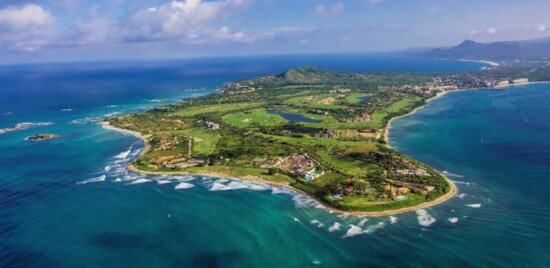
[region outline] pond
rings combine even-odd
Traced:
[[[267,110],[266,112],[270,114],[277,114],[287,120],[294,121],[309,123],[319,123],[323,122],[322,120],[318,120],[306,117],[306,116],[300,114],[283,112],[279,110]]]

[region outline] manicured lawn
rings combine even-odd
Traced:
[[[209,130],[194,128],[189,128],[191,129],[186,129],[180,132],[194,140],[193,154],[201,156],[206,156],[212,153],[216,148],[216,144],[219,140],[220,136],[217,131]]]
[[[199,173],[216,172],[227,174],[238,177],[242,177],[250,175],[262,178],[270,181],[282,183],[288,183],[295,182],[295,180],[285,175],[281,174],[269,175],[267,170],[258,168],[233,167],[227,166],[208,166],[206,167],[194,167],[188,168],[184,171]]]
[[[241,127],[249,127],[254,125],[265,126],[274,126],[281,125],[289,121],[284,119],[280,116],[275,114],[270,114],[266,112],[266,109],[261,109],[247,110],[247,111],[230,114],[223,117],[223,121],[234,126]]]
[[[242,103],[231,103],[220,105],[214,105],[200,106],[188,108],[182,110],[174,113],[172,115],[180,116],[184,117],[188,117],[200,114],[218,112],[226,112],[230,111],[243,109],[258,106],[262,104],[261,102],[246,102]]]

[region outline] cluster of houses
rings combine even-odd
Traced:
[[[406,187],[395,187],[390,185],[386,185],[384,188],[387,193],[383,193],[378,196],[381,198],[386,198],[391,197],[392,199],[399,200],[403,200],[401,199],[405,196],[403,195],[410,193],[410,189]],[[389,195],[387,194],[388,192],[389,194]]]
[[[205,129],[215,130],[220,129],[220,124],[208,121],[206,121],[203,126],[204,130]]]
[[[378,90],[385,90],[404,91],[413,92],[421,94],[431,94],[437,91],[446,91],[476,87],[498,87],[507,86],[513,84],[521,84],[530,82],[528,78],[521,78],[517,79],[505,78],[501,79],[480,77],[476,76],[461,77],[459,76],[452,76],[443,78],[439,77],[435,78],[433,82],[427,83],[420,85],[383,86],[378,86]]]
[[[250,162],[251,165],[260,167],[261,168],[274,168],[276,167],[290,172],[296,176],[301,176],[308,181],[313,181],[324,174],[323,170],[319,172],[315,169],[317,168],[317,163],[307,156],[298,154],[294,154],[294,155],[286,157],[279,157],[275,159],[266,159],[258,157],[253,158]]]
[[[348,123],[366,122],[372,121],[371,116],[368,112],[363,112],[360,117],[344,119],[343,122]]]
[[[403,176],[422,176],[424,177],[431,176],[429,172],[425,170],[420,168],[415,168],[417,169],[402,169],[393,171],[392,173],[396,175]]]
[[[315,136],[313,137],[320,138],[336,138],[337,136],[336,130],[330,127],[328,127],[319,133],[315,134]]]
[[[171,135],[165,134],[167,135],[160,135],[154,138],[156,139],[155,143],[158,145],[153,148],[153,151],[170,150],[179,147],[181,147],[183,142],[188,141],[185,137],[177,135]]]
[[[320,115],[328,115],[329,113],[328,111],[317,109],[312,109],[308,110],[308,113]]]
[[[339,93],[349,93],[353,90],[345,88],[344,88],[340,89],[334,89],[329,91],[330,94]]]
[[[221,92],[226,93],[230,95],[237,94],[248,93],[256,91],[257,87],[254,87],[254,82],[249,80],[247,84],[242,84],[238,82],[233,82],[227,83],[222,87]]]

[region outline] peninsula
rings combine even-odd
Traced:
[[[451,197],[456,191],[455,186],[446,178],[429,167],[390,148],[386,143],[387,130],[392,119],[408,114],[425,105],[429,99],[447,92],[458,90],[500,87],[505,85],[548,80],[548,65],[517,62],[513,64],[505,63],[478,71],[457,73],[349,73],[309,67],[291,69],[280,74],[227,83],[215,94],[197,98],[183,100],[176,104],[155,108],[148,111],[108,118],[103,125],[126,131],[143,139],[148,146],[142,155],[131,164],[130,170],[147,174],[208,174],[258,181],[292,189],[315,198],[330,209],[365,215],[386,215],[404,212],[440,203]]]

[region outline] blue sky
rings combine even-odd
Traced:
[[[120,0],[75,1],[67,0],[0,0],[0,57],[3,63],[14,62],[88,60],[129,59],[165,59],[191,57],[269,54],[313,53],[379,52],[415,47],[430,47],[455,45],[465,39],[470,39],[483,42],[539,38],[548,36],[550,1],[544,0],[358,0],[350,1],[296,0],[226,0],[222,1],[190,0],[171,1],[159,0],[144,0],[140,1]]]

